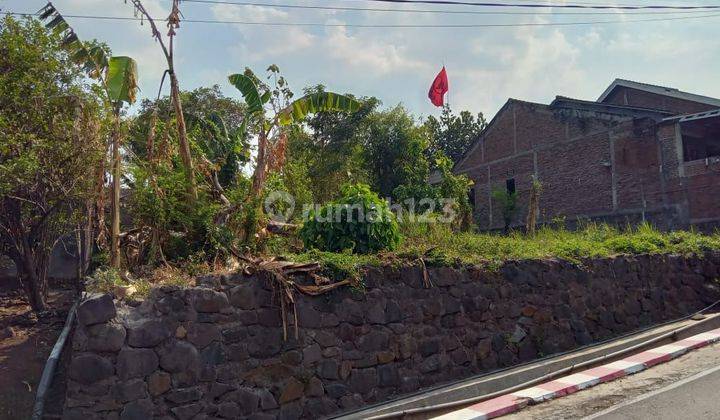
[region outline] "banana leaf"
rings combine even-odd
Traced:
[[[279,121],[281,125],[288,125],[295,121],[301,121],[309,114],[325,111],[337,111],[352,112],[356,111],[361,107],[359,102],[347,96],[331,92],[318,92],[300,98],[294,101],[286,108],[281,111],[279,117]]]
[[[119,102],[123,101],[132,104],[135,100],[138,88],[137,83],[137,67],[135,62],[132,58],[125,56],[116,56],[109,59],[106,74],[106,81],[109,95],[109,99],[113,102]]]
[[[253,80],[249,77],[242,74],[234,74],[229,76],[229,82],[240,91],[248,107],[248,113],[258,113],[263,111],[263,101]]]

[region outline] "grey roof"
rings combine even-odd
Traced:
[[[577,109],[602,113],[607,114],[631,117],[650,117],[658,120],[674,114],[671,112],[654,109],[621,105],[609,104],[583,100],[561,96],[557,96],[550,105],[552,108],[564,108]]]
[[[678,115],[665,118],[663,121],[676,121],[683,122],[703,119],[720,117],[720,109],[716,109],[714,110],[706,111],[698,113]]]
[[[621,79],[615,79],[608,87],[598,99],[597,102],[603,102],[616,87],[625,87],[666,96],[720,107],[720,99],[681,91],[675,88],[667,87]]]

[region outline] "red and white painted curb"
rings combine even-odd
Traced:
[[[436,420],[481,420],[493,418],[508,414],[519,410],[530,404],[535,404],[573,393],[579,390],[587,388],[644,370],[655,365],[666,362],[692,350],[720,341],[720,328],[706,332],[666,345],[629,356],[623,359],[512,393],[481,402],[472,406],[434,418]]]

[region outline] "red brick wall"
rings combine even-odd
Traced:
[[[685,188],[687,188],[688,206],[690,221],[692,223],[703,221],[709,219],[716,219],[720,217],[720,174],[716,165],[715,171],[707,171],[706,173],[688,178]]]
[[[507,179],[514,178],[517,192],[519,210],[514,219],[515,224],[524,224],[536,161],[539,178],[543,184],[543,192],[541,196],[541,218],[549,220],[556,216],[572,216],[612,211],[612,180],[610,167],[610,142],[607,128],[611,123],[599,119],[583,118],[553,109],[546,105],[534,104],[517,101],[511,101],[496,118],[491,127],[482,139],[483,147],[477,147],[456,168],[456,172],[465,173],[475,181],[476,218],[481,228],[501,228],[503,224],[501,212],[497,205],[492,205],[490,195],[493,189],[505,189]]]
[[[612,179],[610,147],[610,140],[607,132],[589,135],[567,143],[558,143],[538,152],[538,159],[539,178],[543,185],[543,191],[540,202],[541,213],[546,220],[559,216],[571,216],[611,212],[613,208],[612,201]]]
[[[455,172],[467,174],[475,183],[476,220],[480,229],[500,229],[503,225],[501,210],[491,201],[491,190],[506,188],[506,179],[515,178],[519,210],[514,219],[513,225],[524,225],[533,177],[536,173],[543,185],[540,203],[540,222],[547,222],[558,216],[564,216],[569,220],[592,217],[619,223],[642,220],[643,215],[663,228],[684,227],[692,221],[720,218],[720,162],[683,163],[678,159],[674,124],[658,124],[648,119],[610,120],[601,115],[511,100],[501,111],[476,148],[456,167]]]
[[[513,111],[514,105],[512,102],[495,120],[491,128],[486,134],[483,141],[484,145],[484,162],[497,160],[514,154],[514,126]]]
[[[641,125],[630,122],[622,125],[620,133],[615,137],[614,149],[615,155],[615,173],[617,185],[617,206],[619,210],[647,208],[654,208],[663,204],[663,199],[660,175],[660,159],[654,126]],[[635,130],[640,132],[636,135]]]
[[[554,118],[553,110],[547,106],[539,106],[535,104],[521,103],[516,103],[515,110],[516,121],[517,141],[519,151],[527,151],[542,146],[557,142],[568,138],[568,122],[561,118]]]
[[[663,110],[673,112],[679,114],[686,114],[695,113],[718,108],[715,106],[685,100],[625,87],[617,87],[603,102],[605,103]]]

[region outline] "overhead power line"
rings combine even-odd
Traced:
[[[627,11],[616,10],[610,11],[571,11],[567,12],[551,11],[541,11],[537,10],[529,11],[517,11],[519,10],[505,11],[452,10],[444,9],[416,9],[394,8],[338,6],[299,5],[295,4],[282,4],[248,1],[212,0],[184,0],[184,3],[191,3],[217,5],[248,6],[271,8],[307,10],[324,10],[354,12],[406,13],[441,14],[466,15],[610,15],[625,14],[629,15],[658,14],[688,14],[708,12],[710,10],[660,10],[650,11],[646,10],[636,11],[631,10]]]
[[[443,28],[452,29],[477,28],[535,27],[560,26],[587,26],[605,24],[613,24],[669,21],[712,18],[720,16],[720,12],[710,14],[673,17],[636,19],[563,22],[542,22],[508,23],[466,24],[364,24],[342,23],[298,22],[267,22],[232,20],[192,19],[182,19],[183,23],[222,24],[231,24],[255,26],[284,27],[340,27],[363,28]],[[73,15],[65,14],[64,17],[71,18],[97,20],[136,21],[141,21],[141,18],[131,17],[88,15]],[[36,13],[0,12],[1,14],[33,17]]]
[[[673,5],[605,5],[585,3],[567,4],[529,3],[476,2],[456,0],[361,0],[364,1],[385,3],[408,4],[456,5],[483,7],[503,7],[526,8],[554,8],[577,9],[621,10],[705,10],[720,9],[720,5],[687,5],[683,6]]]

